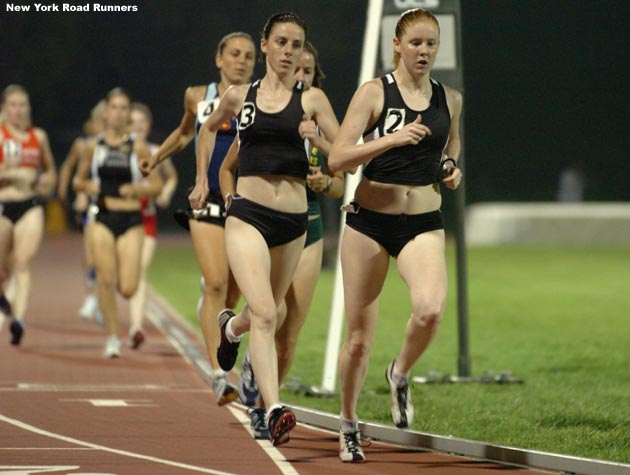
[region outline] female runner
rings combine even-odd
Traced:
[[[304,92],[302,83],[297,82],[294,77],[306,38],[306,24],[294,13],[279,13],[272,16],[264,27],[261,48],[266,57],[266,75],[254,84],[231,87],[202,129],[198,145],[196,186],[188,198],[194,209],[204,209],[209,190],[206,171],[216,140],[216,132],[225,120],[238,114],[239,146],[237,195],[229,198],[225,240],[229,264],[247,304],[237,317],[228,309],[220,313],[221,341],[217,354],[220,366],[226,371],[232,368],[236,359],[240,335],[249,329],[251,320],[250,352],[252,364],[264,400],[268,406],[267,423],[272,441],[276,446],[289,440],[288,432],[295,426],[295,415],[279,403],[277,358],[274,341],[279,305],[283,302],[303,249],[308,221],[305,184],[309,166],[299,128],[305,118],[313,118],[327,138],[334,139],[338,124],[327,97],[320,89],[314,88]]]
[[[0,311],[10,319],[11,344],[19,345],[24,334],[24,320],[31,288],[30,264],[41,244],[44,230],[44,211],[40,197],[48,196],[54,189],[56,178],[55,166],[46,131],[31,126],[31,110],[28,92],[21,85],[10,85],[5,88],[0,97],[0,113],[3,119],[0,125]],[[13,300],[10,304],[4,294],[4,285],[12,272],[15,277],[15,290]]]
[[[87,144],[74,180],[75,191],[98,196],[96,204],[89,205],[88,220],[92,221],[87,228],[88,237],[97,277],[99,307],[104,317],[107,331],[109,335],[104,352],[105,358],[116,358],[121,356],[121,346],[118,334],[118,314],[116,298],[116,289],[125,298],[129,299],[135,292],[138,286],[141,267],[141,255],[144,233],[141,211],[141,198],[159,195],[162,185],[157,173],[150,174],[146,181],[141,181],[139,159],[148,159],[150,155],[147,143],[129,134],[131,98],[122,88],[115,88],[106,96],[106,124],[104,133]]]
[[[141,209],[145,234],[143,241],[140,278],[137,290],[130,300],[130,326],[128,344],[131,349],[138,349],[145,339],[143,328],[143,319],[145,311],[147,288],[146,278],[148,269],[153,259],[157,243],[157,213],[156,206],[163,208],[168,208],[178,183],[178,177],[177,172],[171,160],[168,158],[160,162],[156,169],[163,183],[162,191],[155,199],[145,198],[141,199]],[[134,133],[141,140],[147,140],[152,127],[153,117],[150,108],[143,103],[135,102],[131,104],[131,119],[130,132]],[[148,143],[150,152],[154,153],[159,149],[156,144]]]
[[[330,167],[335,170],[347,170],[367,162],[353,201],[349,207],[341,247],[347,331],[339,359],[342,410],[341,414],[340,457],[343,462],[361,462],[366,459],[361,449],[358,426],[357,401],[367,372],[369,353],[376,325],[380,293],[389,267],[389,256],[397,258],[398,269],[409,290],[413,312],[407,324],[401,350],[385,372],[391,395],[391,415],[396,427],[407,427],[413,419],[413,408],[408,380],[410,370],[434,337],[443,314],[447,290],[444,231],[441,213],[440,179],[450,189],[456,189],[463,177],[456,164],[460,152],[459,123],[462,100],[460,93],[434,80],[429,76],[439,48],[439,24],[431,13],[421,8],[403,12],[398,21],[393,40],[396,71],[363,84],[353,98],[330,155]],[[362,135],[366,143],[356,145]]]
[[[216,350],[219,343],[219,330],[215,315],[223,308],[236,306],[239,293],[229,271],[224,241],[225,207],[218,185],[218,169],[236,134],[236,121],[230,117],[221,126],[217,134],[216,146],[212,158],[212,165],[207,171],[210,194],[207,209],[194,214],[190,211],[179,215],[182,224],[190,230],[193,246],[202,275],[201,282],[202,295],[197,306],[197,312],[211,365],[214,369],[213,388],[218,405],[224,405],[238,398],[237,388],[232,385],[218,364]],[[227,89],[232,85],[244,84],[250,81],[253,71],[256,55],[254,42],[248,33],[234,32],[223,37],[218,46],[215,61],[220,73],[220,82],[203,86],[189,87],[185,94],[185,111],[179,127],[173,131],[147,163],[143,165],[143,173],[155,167],[158,162],[184,149],[194,137],[197,144],[199,129],[216,107]]]

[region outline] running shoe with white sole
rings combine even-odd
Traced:
[[[276,446],[286,443],[290,440],[289,433],[296,425],[296,418],[293,412],[284,406],[275,408],[269,415],[268,426],[270,439],[273,445]]]
[[[390,387],[390,410],[393,423],[399,428],[406,428],[412,423],[414,416],[414,410],[409,383],[407,381],[402,385],[398,386],[392,381],[391,377],[394,365],[396,360],[394,359],[387,368],[385,375],[387,382]]]
[[[218,374],[213,377],[212,384],[218,406],[222,406],[231,402],[238,398],[238,393],[237,389],[228,379],[226,373]]]
[[[121,358],[121,343],[118,337],[112,334],[107,340],[106,345],[104,351],[104,357],[110,359],[117,358]]]
[[[248,414],[250,417],[250,425],[254,438],[258,440],[269,440],[270,436],[269,428],[268,428],[265,420],[266,416],[266,412],[265,408],[248,408]]]
[[[218,314],[221,337],[220,344],[217,350],[217,357],[220,367],[225,371],[229,371],[234,367],[238,354],[238,349],[241,342],[230,342],[226,335],[226,326],[230,319],[234,318],[236,315],[231,309],[224,309]]]
[[[238,383],[238,390],[241,401],[246,406],[251,407],[255,405],[259,395],[259,389],[256,382],[248,351],[246,351],[243,361]]]
[[[81,318],[88,320],[91,320],[95,318],[96,313],[98,309],[98,300],[96,295],[87,295],[85,298],[83,303],[78,312]]]
[[[351,463],[360,463],[365,462],[366,459],[361,447],[361,439],[359,431],[352,431],[350,432],[340,432],[339,439],[340,444],[339,455],[342,462]]]

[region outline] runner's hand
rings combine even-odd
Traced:
[[[203,209],[206,205],[206,200],[209,193],[207,182],[197,183],[188,197],[189,203],[193,209]]]
[[[421,123],[422,118],[419,113],[415,120],[405,126],[400,130],[390,136],[396,140],[396,146],[416,145],[428,135],[432,135],[431,130],[425,125]]]

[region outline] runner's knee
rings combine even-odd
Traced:
[[[211,299],[220,298],[225,299],[227,292],[227,281],[219,277],[216,278],[202,279],[202,290],[204,295]]]
[[[442,319],[443,309],[443,305],[439,302],[425,302],[413,305],[413,313],[410,318],[412,324],[419,327],[424,327],[438,325]]]
[[[106,272],[97,272],[97,282],[98,286],[107,289],[115,289],[116,284],[114,275]]]
[[[275,329],[277,316],[277,309],[274,303],[270,302],[269,304],[263,304],[254,306],[250,306],[251,322],[252,327],[256,327],[260,331],[275,333]]]
[[[121,282],[118,289],[121,295],[126,299],[128,299],[132,297],[135,293],[138,287],[137,283],[135,283]]]
[[[353,360],[357,360],[368,357],[371,347],[372,341],[365,336],[363,333],[358,333],[354,335],[349,335],[349,339],[347,337],[345,346],[347,352]]]

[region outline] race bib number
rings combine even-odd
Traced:
[[[384,123],[384,134],[391,134],[399,130],[404,126],[405,120],[405,109],[400,109],[388,108]]]
[[[255,114],[256,110],[254,102],[245,102],[242,108],[238,118],[238,126],[239,130],[243,130],[247,128],[253,124],[255,119]]]
[[[96,145],[95,150],[94,148],[93,162],[95,162],[96,166],[99,167],[99,168],[103,166],[108,156],[108,149],[106,146],[102,145]]]
[[[3,142],[3,160],[6,165],[19,166],[21,162],[22,158],[22,144],[16,141],[8,139]]]
[[[214,98],[216,99],[202,101],[197,104],[197,118],[199,123],[203,124],[218,106],[220,98]]]

